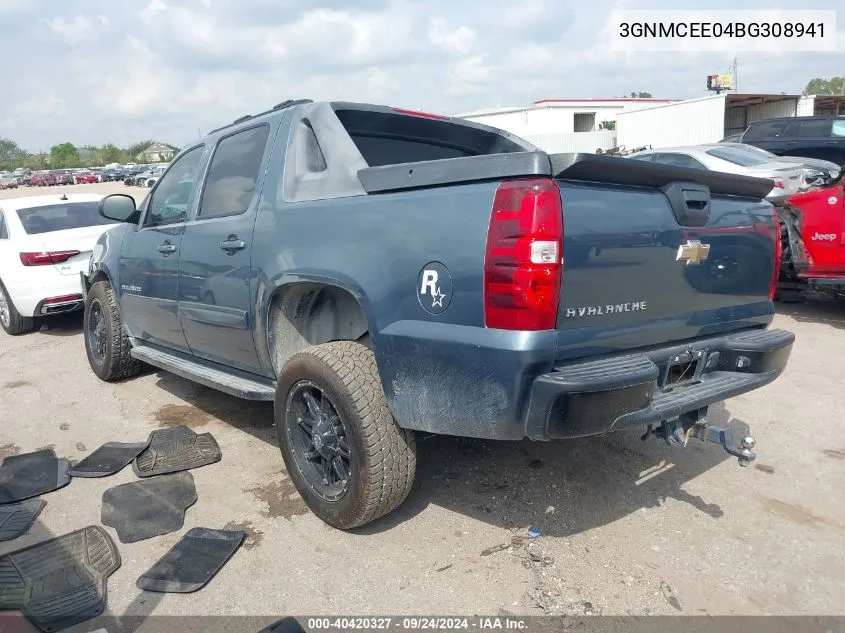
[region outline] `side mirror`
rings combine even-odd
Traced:
[[[121,222],[137,222],[138,217],[136,204],[135,200],[132,196],[124,194],[115,194],[104,197],[99,203],[98,208],[98,212],[105,218]]]

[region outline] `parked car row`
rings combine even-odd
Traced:
[[[165,170],[164,166],[158,167],[135,174],[128,175],[124,180],[124,184],[128,186],[151,187],[156,183]]]
[[[124,182],[135,185],[135,180],[140,180],[137,186],[150,186],[149,180],[158,176],[166,167],[161,165],[128,165],[119,167],[80,169],[64,169],[29,171],[20,170],[13,173],[0,173],[0,189],[15,188],[21,186],[44,186],[67,185],[103,182]],[[144,175],[144,179],[139,179],[140,175]]]

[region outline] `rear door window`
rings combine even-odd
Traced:
[[[270,128],[267,124],[241,131],[225,138],[220,141],[212,158],[197,217],[204,218],[240,215],[246,211],[253,199],[269,136]]]
[[[776,139],[784,137],[788,126],[788,121],[765,121],[755,122],[751,124],[742,137],[742,141],[755,140],[759,140]]]
[[[0,239],[8,239],[8,230],[6,224],[4,215],[2,211],[0,211]]]
[[[799,122],[797,136],[801,138],[829,138],[831,134],[832,121],[828,119],[811,119]]]

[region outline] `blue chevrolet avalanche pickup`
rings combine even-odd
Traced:
[[[745,465],[755,458],[753,437],[733,439],[728,430],[707,424],[708,405],[769,384],[784,371],[795,339],[790,332],[770,329],[780,253],[771,204],[765,200],[771,181],[589,154],[548,154],[505,132],[463,120],[381,106],[298,100],[240,119],[181,151],[141,204],[123,194],[103,199],[99,212],[121,224],[102,235],[85,274],[85,347],[91,368],[105,382],[129,378],[147,364],[245,399],[275,401],[275,426],[287,471],[313,513],[341,530],[363,525],[395,509],[407,497],[415,476],[415,432],[504,440],[558,440],[636,428],[674,443],[696,438],[719,443]]]

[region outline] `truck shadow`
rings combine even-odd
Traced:
[[[273,402],[264,402],[246,401],[184,379],[168,372],[156,371],[157,386],[189,405],[165,405],[156,413],[156,420],[161,427],[178,426],[199,427],[215,421],[229,425],[277,447],[274,427]]]
[[[802,303],[779,303],[775,305],[778,314],[790,317],[801,323],[817,323],[824,324],[837,329],[845,329],[845,299],[827,299],[809,301]]]
[[[614,522],[640,509],[659,506],[671,498],[691,505],[701,512],[718,519],[724,514],[720,505],[682,490],[684,484],[732,457],[719,446],[693,440],[685,447],[668,445],[657,437],[641,441],[642,430],[551,443],[475,441],[440,436],[418,443],[417,484],[405,504],[392,514],[356,532],[362,534],[374,534],[385,531],[419,513],[430,503],[506,529],[539,527],[546,536],[569,536]],[[748,433],[748,426],[740,420],[732,419],[724,405],[711,406],[711,423],[729,426],[736,438]]]
[[[689,504],[715,519],[724,514],[718,504],[682,490],[684,484],[732,457],[719,446],[692,439],[686,447],[671,446],[656,437],[641,441],[642,429],[559,442],[516,442],[473,440],[448,436],[418,436],[416,484],[405,503],[393,513],[354,532],[361,535],[379,534],[415,517],[431,504],[504,528],[540,527],[545,535],[568,536],[613,522],[643,508],[660,506],[669,497]],[[157,385],[194,407],[201,420],[210,416],[276,447],[272,403],[248,403],[163,372]],[[748,425],[732,416],[722,403],[710,407],[710,423],[729,426],[737,438],[748,433]],[[549,505],[558,511],[546,515]]]

